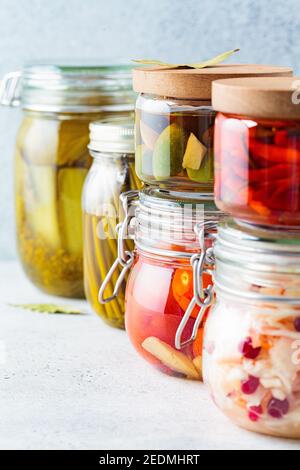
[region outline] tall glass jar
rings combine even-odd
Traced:
[[[223,65],[201,69],[183,68],[178,69],[154,68],[138,68],[133,71],[133,87],[139,94],[136,104],[136,171],[140,179],[150,185],[177,191],[212,192],[214,180],[214,159],[213,140],[215,113],[211,101],[211,87],[213,81],[222,78],[256,76],[270,76],[291,75],[291,69],[284,67],[261,66],[255,65]]]
[[[96,313],[112,326],[120,328],[124,328],[124,303],[126,278],[124,279],[117,298],[106,304],[100,304],[98,300],[99,288],[117,256],[117,224],[122,221],[123,213],[119,203],[120,194],[124,192],[139,189],[142,184],[135,174],[134,161],[134,123],[126,118],[111,118],[107,120],[95,122],[90,125],[90,142],[89,147],[93,162],[86,179],[83,193],[84,231],[84,279],[85,293],[88,301]],[[112,296],[113,290],[113,284],[120,273],[120,267],[115,273],[107,287],[107,293]],[[127,249],[133,250],[133,240],[126,240]]]
[[[218,81],[213,84],[213,100],[215,108],[219,111],[215,125],[215,155],[216,171],[215,192],[217,206],[236,217],[255,224],[299,229],[300,225],[300,110],[298,98],[297,78],[282,77],[278,78],[251,78],[234,80]]]
[[[89,138],[89,122],[112,114],[116,115],[129,114],[133,107],[133,93],[131,87],[130,68],[126,66],[65,65],[36,64],[25,66],[21,73],[7,74],[1,85],[1,103],[8,105],[21,106],[24,112],[24,117],[17,136],[15,168],[16,218],[17,242],[19,254],[24,270],[33,283],[47,293],[70,297],[83,297],[82,228],[81,193],[84,181],[91,163],[91,158],[87,149]]]
[[[295,232],[265,230],[244,224],[229,221],[220,226],[213,252],[216,259],[214,279],[217,300],[211,311],[205,328],[203,361],[204,379],[209,386],[215,403],[233,422],[249,430],[271,435],[300,438],[300,240],[299,233]]]
[[[201,223],[209,217],[217,223],[222,215],[216,208],[211,197],[203,197],[196,200],[191,198],[179,199],[167,192],[148,188],[141,192],[134,220],[135,233],[134,237],[136,249],[132,257],[128,257],[127,264],[132,264],[126,290],[126,301],[125,324],[129,338],[137,352],[148,362],[166,374],[198,380],[202,379],[202,347],[204,318],[201,317],[201,308],[193,296],[194,262],[193,254],[198,258],[198,240],[193,230],[196,223]],[[209,293],[212,285],[210,266],[206,265],[201,278],[202,282],[203,296]],[[216,228],[212,228],[206,235],[206,244],[210,246]],[[180,327],[180,335],[176,333]]]

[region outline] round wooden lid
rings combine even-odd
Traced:
[[[300,77],[261,77],[259,78],[245,78],[221,80],[214,82],[213,87],[213,96],[212,101],[214,109],[222,112],[260,118],[283,119],[300,119]]]
[[[188,99],[195,99],[210,100],[212,91],[212,81],[219,79],[228,78],[266,76],[292,76],[293,70],[288,67],[248,64],[236,64],[232,65],[220,65],[199,69],[170,69],[165,67],[145,68],[137,68],[133,70],[133,87],[136,92],[145,93],[175,98]]]

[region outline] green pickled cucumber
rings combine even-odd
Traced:
[[[158,180],[162,180],[177,175],[182,172],[182,163],[188,137],[187,133],[178,124],[174,123],[165,128],[161,133],[156,141],[153,153],[153,175]]]
[[[209,183],[213,181],[214,175],[214,170],[213,151],[209,150],[205,157],[203,159],[200,168],[197,170],[186,168],[187,174],[190,180],[201,183]]]
[[[57,192],[56,169],[49,166],[26,165],[24,196],[26,203],[27,217],[33,233],[36,238],[41,237],[46,244],[53,249],[59,249],[61,242],[57,209]]]
[[[59,139],[56,158],[57,160],[57,165],[62,166],[70,166],[76,164],[76,166],[81,166],[87,160],[87,166],[90,166],[90,159],[87,147],[89,142],[89,132],[88,127],[89,123],[85,120],[64,120],[66,121],[61,121],[59,129]]]
[[[73,255],[80,255],[82,251],[83,236],[82,235],[82,219],[81,198],[82,190],[86,175],[88,170],[81,168],[64,168],[59,170],[58,175],[58,209],[59,219],[64,249],[69,253]]]
[[[89,167],[91,162],[87,147],[89,141],[88,122],[85,120],[63,120],[61,121],[49,119],[40,119],[28,117],[24,119],[18,134],[17,145],[25,160],[32,164],[39,165],[47,165],[70,166],[72,165]]]
[[[23,122],[19,131],[17,139],[17,148],[21,153],[26,161],[34,165],[54,165],[56,162],[56,154],[58,146],[58,126],[60,124],[56,121],[48,119],[35,119],[30,117],[26,117]]]

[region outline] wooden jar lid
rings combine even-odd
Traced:
[[[262,77],[258,78],[246,78],[219,80],[213,83],[213,94],[212,103],[215,110],[227,113],[247,116],[252,117],[272,119],[300,119],[300,106],[295,99],[300,101],[300,77]]]
[[[218,79],[244,77],[269,76],[292,76],[292,69],[288,67],[248,64],[241,65],[236,64],[234,65],[221,65],[200,69],[169,69],[164,67],[146,68],[137,68],[133,70],[133,87],[136,92],[181,99],[193,99],[210,100],[212,92],[212,82]]]

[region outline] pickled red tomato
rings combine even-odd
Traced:
[[[194,294],[193,289],[193,275],[192,268],[191,267],[187,268],[177,268],[174,274],[172,282],[172,290],[174,297],[181,308],[185,311],[188,307],[192,299]],[[203,273],[202,277],[203,287],[204,289],[208,287],[212,283],[212,279],[211,275],[207,273]],[[199,308],[197,305],[193,310],[191,314],[192,318],[196,318],[199,312]]]
[[[232,116],[226,116],[219,113],[216,120],[215,143],[216,175],[215,186],[217,205],[224,210],[231,212],[233,216],[241,218],[258,223],[300,226],[300,123],[294,121],[286,122],[260,121]]]

